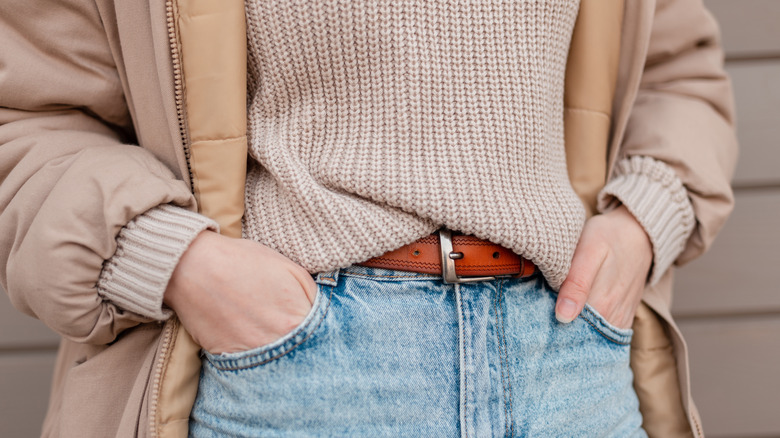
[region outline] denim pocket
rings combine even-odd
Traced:
[[[203,354],[210,364],[219,370],[228,371],[233,371],[251,368],[271,362],[291,352],[303,344],[317,331],[325,317],[330,306],[332,291],[333,287],[317,284],[317,291],[315,300],[311,309],[303,321],[290,332],[272,343],[244,351],[232,353],[213,354],[204,350]]]
[[[583,319],[594,330],[606,339],[617,344],[624,345],[629,345],[633,335],[633,330],[629,328],[627,329],[617,327],[609,322],[594,308],[589,304],[586,303],[584,308],[579,317]]]

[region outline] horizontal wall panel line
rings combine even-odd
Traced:
[[[776,61],[780,60],[780,52],[769,52],[767,53],[747,53],[735,54],[727,55],[725,59],[727,63],[749,62],[756,61]]]
[[[713,438],[778,438],[778,434],[760,435],[727,435],[709,434],[708,432],[708,437]],[[704,426],[706,427],[706,423]]]
[[[710,311],[700,312],[672,312],[676,322],[681,323],[692,321],[706,320],[710,319],[715,320],[723,320],[736,321],[743,319],[752,321],[764,318],[776,318],[780,317],[780,307],[773,309],[769,309],[727,312]]]
[[[775,182],[757,183],[752,182],[750,183],[736,183],[731,186],[735,192],[764,191],[780,191],[780,180]]]
[[[0,347],[0,355],[26,353],[49,352],[57,350],[59,346],[56,342],[52,344],[27,345]]]

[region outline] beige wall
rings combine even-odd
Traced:
[[[780,290],[774,276],[780,268],[780,0],[705,0],[722,23],[728,56],[728,67],[735,81],[742,147],[741,161],[734,182],[737,195],[737,209],[710,253],[679,272],[677,279],[677,298],[674,309],[691,348],[693,373],[692,387],[703,417],[705,429],[711,437],[751,437],[780,436]],[[0,437],[37,437],[45,408],[51,370],[55,355],[57,338],[39,322],[13,311],[5,294],[0,294]]]
[[[721,22],[727,54],[727,66],[734,81],[738,113],[738,134],[741,144],[740,162],[733,183],[736,195],[736,209],[711,251],[678,272],[674,312],[691,348],[693,394],[702,415],[705,429],[709,437],[780,437],[780,289],[776,276],[780,270],[780,0],[704,0]]]
[[[40,435],[40,426],[45,412],[48,393],[55,356],[58,337],[38,321],[19,313],[12,308],[6,294],[0,292],[0,437],[34,437]]]

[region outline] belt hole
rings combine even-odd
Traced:
[[[492,256],[493,256],[494,259],[499,259],[500,257],[500,253],[498,252],[494,252]]]
[[[420,251],[418,250],[414,250],[412,254],[416,257],[420,255]]]

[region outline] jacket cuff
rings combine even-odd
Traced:
[[[163,296],[171,276],[182,255],[199,233],[208,229],[218,232],[218,224],[209,218],[172,205],[161,205],[137,216],[120,230],[117,239],[117,248],[115,254],[109,259],[105,261],[97,284],[98,294],[122,309],[157,320],[164,320],[171,316],[172,311],[163,305]]]
[[[614,200],[619,200],[639,222],[647,233],[653,246],[654,256],[652,269],[649,278],[649,284],[654,285],[684,249],[685,245],[695,226],[695,218],[693,208],[684,186],[671,167],[650,157],[634,156],[617,162],[614,176],[600,192],[598,198],[598,211],[603,212],[616,206]]]

